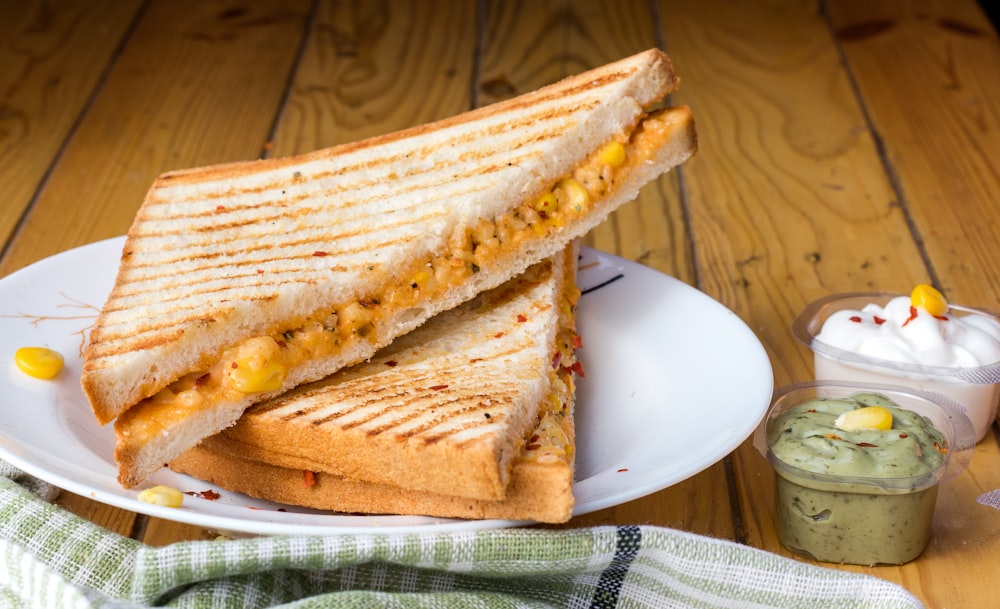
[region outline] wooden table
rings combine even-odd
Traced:
[[[1000,300],[1000,46],[996,32],[973,0],[738,1],[720,0],[493,2],[402,2],[131,0],[44,3],[1,0],[0,22],[0,277],[68,248],[124,233],[154,176],[168,169],[302,152],[435,119],[504,98],[654,45],[669,51],[684,81],[673,101],[693,106],[700,134],[699,156],[645,191],[587,238],[589,245],[633,259],[696,286],[734,311],[757,333],[772,360],[776,386],[811,378],[811,354],[790,336],[789,322],[807,302],[832,292],[876,289],[906,293],[917,282],[933,282],[953,302],[995,308]],[[900,583],[933,607],[978,608],[995,605],[995,573],[1000,563],[1000,513],[975,504],[977,494],[1000,486],[1000,448],[994,432],[978,445],[972,467],[940,493],[932,543],[921,558],[903,567],[843,567]],[[649,523],[725,538],[786,555],[773,526],[772,474],[747,442],[728,457],[691,479],[642,499],[574,519],[570,525]],[[155,545],[207,537],[205,531],[116,509],[64,492],[59,504],[109,529]]]

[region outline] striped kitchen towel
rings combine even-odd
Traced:
[[[261,537],[232,540],[182,542],[158,549],[110,532],[49,503],[44,498],[52,489],[6,466],[0,479],[0,607],[106,609],[162,607],[253,609],[279,607],[286,609],[341,608],[612,608],[866,608],[911,609],[923,606],[909,593],[898,586],[873,577],[814,566],[738,544],[664,528],[641,526],[603,527],[562,530],[512,529],[444,533]]]

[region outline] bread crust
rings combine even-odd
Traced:
[[[510,486],[505,498],[501,500],[480,500],[418,491],[374,483],[351,480],[324,473],[313,474],[314,485],[308,487],[304,481],[304,471],[280,467],[261,462],[244,459],[199,446],[190,450],[170,463],[171,470],[201,479],[228,490],[279,503],[347,513],[420,515],[450,518],[481,519],[500,519],[549,523],[563,523],[571,518],[574,505],[572,467],[565,463],[542,464],[523,461],[514,466]]]

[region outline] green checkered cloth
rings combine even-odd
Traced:
[[[877,578],[813,566],[734,543],[656,527],[598,527],[562,531],[518,529],[449,533],[281,536],[219,541],[182,542],[158,549],[112,533],[47,502],[57,491],[6,465],[0,467],[0,607],[132,609],[150,607],[219,608],[445,608],[755,608],[915,608],[923,606],[904,589]]]

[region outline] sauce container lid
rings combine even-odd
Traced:
[[[896,493],[917,491],[952,479],[965,471],[972,459],[976,440],[973,424],[966,414],[964,405],[944,395],[899,386],[853,382],[825,381],[811,381],[785,386],[775,391],[769,411],[754,433],[753,445],[761,455],[771,463],[777,473],[836,487],[855,485],[876,492]],[[928,473],[904,477],[882,477],[848,476],[814,472],[790,465],[775,456],[769,448],[768,431],[784,412],[797,405],[815,398],[841,398],[865,392],[882,394],[901,408],[923,415],[944,435],[948,449],[942,465]]]
[[[829,295],[814,301],[805,307],[792,323],[791,330],[795,338],[818,354],[846,364],[859,364],[866,367],[887,369],[899,374],[920,378],[934,378],[951,377],[955,380],[975,384],[989,384],[1000,383],[1000,360],[977,367],[953,367],[924,365],[878,358],[834,347],[817,339],[825,321],[835,312],[843,310],[860,310],[869,303],[884,307],[891,299],[906,295],[883,292],[853,292]],[[987,309],[966,307],[949,303],[947,312],[953,316],[981,315],[1000,320],[1000,315]]]

